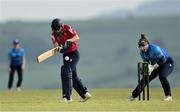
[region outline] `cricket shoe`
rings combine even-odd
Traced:
[[[167,96],[162,100],[165,101],[172,101],[172,96]]]
[[[16,91],[20,92],[22,90],[20,89],[22,88],[18,87],[17,86]]]
[[[72,99],[68,100],[67,98],[63,98],[58,102],[61,103],[71,103],[72,101]]]
[[[80,102],[85,102],[91,98],[93,96],[88,92],[86,92],[85,96],[84,94],[85,98],[80,97],[79,103]]]
[[[128,97],[127,100],[128,101],[135,101],[136,99],[136,97],[135,99],[132,95]]]

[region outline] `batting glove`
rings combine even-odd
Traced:
[[[63,53],[67,50],[72,46],[72,42],[69,40],[67,40],[62,48],[63,49],[59,52],[62,53]]]

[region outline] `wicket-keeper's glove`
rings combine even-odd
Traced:
[[[149,64],[148,67],[148,71],[150,76],[152,72],[152,71],[159,67],[159,65],[157,64],[153,65]]]

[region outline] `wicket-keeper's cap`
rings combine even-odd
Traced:
[[[13,39],[13,44],[16,45],[20,43],[19,40],[20,39],[15,39],[14,41]]]
[[[56,18],[57,19],[53,19],[51,23],[51,29],[52,31],[56,31],[60,29],[60,26],[62,26],[62,23],[60,19]]]

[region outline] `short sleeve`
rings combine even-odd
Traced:
[[[74,36],[77,35],[77,33],[72,26],[67,26],[67,28],[66,26],[67,32],[70,36],[71,35],[72,38]]]
[[[25,54],[25,52],[23,48],[21,48],[22,56],[26,55]]]
[[[160,47],[156,47],[154,50],[154,52],[157,58],[165,57],[164,56],[162,50],[161,51]]]

